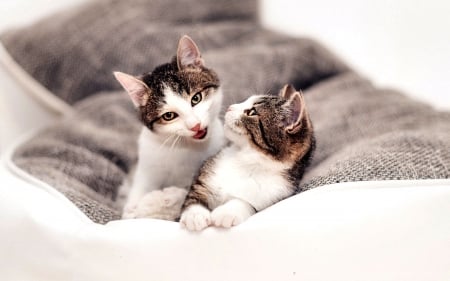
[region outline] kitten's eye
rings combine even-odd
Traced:
[[[168,121],[170,121],[178,117],[178,114],[174,112],[167,112],[165,113],[161,116],[163,120]]]
[[[202,94],[201,92],[197,92],[192,98],[191,101],[191,105],[194,106],[201,102],[202,98]]]
[[[245,112],[247,115],[248,116],[253,116],[257,115],[257,112],[255,108],[251,108],[251,109],[245,111]]]

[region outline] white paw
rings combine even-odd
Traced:
[[[220,206],[213,210],[211,215],[212,223],[213,225],[218,227],[229,228],[237,225],[241,223],[250,217],[254,212],[253,208],[248,204],[242,201],[238,200],[232,200]]]
[[[238,213],[225,207],[225,205],[222,205],[217,208],[212,212],[211,216],[213,225],[219,227],[229,228],[233,226],[235,226],[239,224],[246,219]]]
[[[185,198],[187,191],[183,189],[175,187],[168,187],[161,190],[156,190],[148,193],[141,198],[136,205],[126,206],[124,210],[123,218],[151,218],[175,221],[180,216],[181,208]]]
[[[180,223],[182,226],[190,231],[200,231],[209,226],[211,223],[210,211],[202,205],[197,204],[189,206],[181,215]]]

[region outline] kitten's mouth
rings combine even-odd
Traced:
[[[200,140],[205,138],[207,134],[207,128],[205,128],[205,129],[197,131],[195,135],[193,137],[194,139],[198,139]]]

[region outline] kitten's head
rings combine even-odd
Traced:
[[[259,95],[252,96],[242,103],[231,105],[225,115],[225,134],[230,141],[240,146],[250,146],[280,161],[294,163],[306,155],[314,148],[314,140],[312,123],[307,112],[303,96],[300,92],[296,91],[292,86],[286,84],[277,97],[268,95],[263,96]]]
[[[157,67],[151,72],[138,77],[119,72],[114,73],[116,78],[128,93],[133,103],[139,110],[141,119],[145,126],[164,140],[171,136],[180,137],[195,142],[199,142],[208,138],[208,127],[220,112],[222,101],[219,79],[216,73],[206,67],[198,48],[192,39],[184,35],[179,41],[177,54],[171,62]]]

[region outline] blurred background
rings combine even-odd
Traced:
[[[301,0],[294,1],[286,0],[262,0],[261,10],[262,20],[265,25],[280,31],[299,36],[308,36],[318,39],[355,68],[380,85],[400,89],[417,98],[428,102],[439,108],[450,109],[450,1],[442,0],[379,0],[375,1],[343,0],[338,1],[326,0],[307,1]]]
[[[400,89],[412,97],[426,102],[440,109],[450,110],[450,37],[448,31],[450,27],[450,2],[443,0],[393,0],[364,1],[354,0],[343,0],[339,1],[325,0],[308,1],[302,0],[260,0],[260,12],[262,24],[267,27],[290,35],[311,37],[317,39],[351,66],[380,86]],[[0,129],[1,133],[0,152],[13,139],[22,133],[24,129],[35,129],[48,123],[54,118],[53,114],[44,111],[33,114],[32,125],[26,114],[17,114],[17,111],[26,112],[36,106],[25,97],[16,95],[20,89],[13,83],[4,68],[0,67]],[[54,12],[90,0],[0,0],[0,32],[10,27],[27,24]]]

